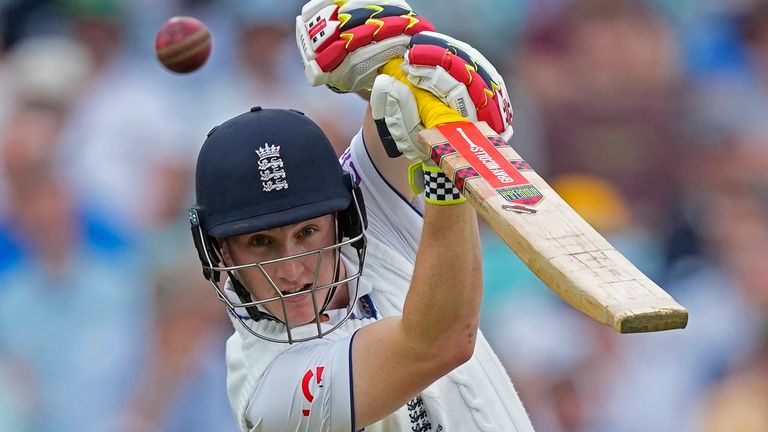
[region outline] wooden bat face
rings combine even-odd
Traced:
[[[381,68],[381,72],[394,77],[410,87],[416,100],[421,120],[428,128],[419,133],[419,139],[423,152],[431,156],[467,200],[505,242],[540,279],[566,302],[586,315],[623,333],[646,332],[683,328],[687,325],[688,313],[682,306],[641,272],[583,219],[492,129],[484,122],[473,123],[466,120],[432,94],[411,84],[400,67],[403,59],[394,59]]]
[[[688,316],[687,311],[658,286],[644,275],[573,210],[514,150],[485,123],[462,122],[443,125],[422,131],[419,140],[424,149],[441,168],[465,197],[530,269],[549,287],[574,308],[622,333],[643,332],[685,328]]]

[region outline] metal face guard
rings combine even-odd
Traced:
[[[215,264],[211,254],[217,252],[208,250],[209,246],[204,241],[202,246],[204,255],[207,259],[203,269],[214,274],[219,273],[228,273],[232,275],[239,270],[254,268],[258,268],[265,279],[272,287],[276,295],[270,298],[246,302],[235,302],[224,291],[214,279],[210,277],[209,281],[216,291],[218,299],[224,303],[229,311],[252,335],[271,342],[291,344],[297,342],[302,342],[323,337],[340,327],[352,314],[358,292],[357,283],[350,295],[350,303],[346,308],[346,315],[330,329],[324,330],[321,325],[321,317],[337,287],[359,279],[363,268],[367,245],[365,233],[365,227],[361,227],[360,234],[329,246],[298,254],[271,260],[248,264],[229,267],[222,267]],[[283,323],[286,328],[286,338],[277,338],[261,334],[245,321],[253,321],[237,311],[237,307],[245,309],[259,307],[263,311],[266,304],[274,302],[280,302],[284,317],[288,316],[285,299],[305,295],[309,292],[312,297],[317,334],[301,338],[294,338],[292,330],[305,324],[294,326],[278,319],[270,314],[264,312],[265,318],[274,320]],[[317,256],[313,281],[309,289],[289,294],[283,294],[266,271],[266,267],[270,265],[278,265],[289,260],[305,258],[313,255]],[[351,246],[356,250],[358,258],[358,266],[357,271],[339,280],[341,260],[341,249],[346,246]],[[334,267],[334,282],[317,286],[323,254],[331,251],[336,259]],[[358,214],[362,217],[360,208],[355,198]],[[202,228],[198,227],[202,236]],[[320,296],[324,293],[325,297]]]

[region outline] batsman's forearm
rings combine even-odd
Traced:
[[[458,205],[441,206],[427,205],[424,217],[424,226],[411,285],[404,307],[403,320],[404,330],[409,332],[413,341],[423,347],[436,346],[441,350],[446,346],[464,347],[472,351],[479,321],[479,313],[482,296],[482,263],[476,211],[469,204],[463,203]]]

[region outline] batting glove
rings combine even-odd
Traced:
[[[343,93],[371,89],[379,67],[391,59],[403,56],[412,36],[421,32],[435,29],[430,22],[416,15],[405,0],[313,0],[304,5],[301,15],[296,18],[296,37],[308,81],[314,86],[326,85],[335,91]]]
[[[490,62],[475,49],[464,43],[444,35],[432,32],[424,32],[412,37],[401,68],[410,83],[433,94],[469,121],[485,121],[508,142],[513,133],[511,104],[502,78]],[[390,157],[396,157],[401,154],[412,160],[423,160],[429,165],[429,155],[424,154],[417,142],[417,135],[424,127],[419,115],[416,101],[410,89],[403,83],[386,75],[376,77],[370,100],[373,117],[377,123],[380,135]]]
[[[396,157],[403,155],[417,162],[410,166],[408,174],[409,184],[415,194],[423,193],[426,202],[436,205],[446,205],[457,204],[465,201],[458,190],[431,158],[417,143],[418,133],[424,128],[419,112],[415,96],[407,85],[387,74],[382,74],[375,79],[370,100],[372,116],[376,123],[380,136],[389,156]]]
[[[426,154],[417,143],[418,134],[424,127],[420,118],[416,100],[411,90],[407,85],[388,75],[383,74],[376,77],[371,93],[370,104],[373,118],[377,125],[379,134],[390,157],[396,157],[403,155],[410,160],[431,162],[430,155]]]
[[[403,68],[411,82],[416,86],[431,92],[470,121],[484,121],[508,142],[512,135],[512,110],[507,90],[503,79],[492,64],[476,49],[465,43],[443,34],[432,32],[423,32],[413,37],[406,53]]]

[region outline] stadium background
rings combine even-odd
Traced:
[[[214,125],[255,105],[299,108],[321,124],[341,151],[358,128],[364,104],[353,95],[337,96],[305,84],[291,29],[300,2],[267,0],[0,0],[0,361],[0,431],[235,431],[225,395],[224,342],[231,330],[224,309],[202,278],[189,236],[184,210],[192,201],[194,160],[207,131]],[[764,0],[411,0],[412,6],[444,32],[468,41],[490,57],[505,76],[515,111],[515,147],[562,195],[634,262],[690,309],[689,329],[664,334],[620,335],[585,320],[562,304],[486,228],[483,233],[486,290],[482,327],[508,368],[538,431],[768,431],[768,50],[768,3]],[[188,76],[174,76],[162,70],[153,57],[154,32],[168,16],[194,15],[212,27],[215,51],[205,69]]]

